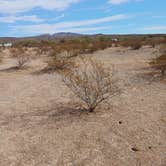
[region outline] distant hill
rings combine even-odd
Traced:
[[[26,37],[0,37],[0,43],[7,42],[15,42],[25,40],[34,40],[39,41],[44,40],[48,40],[65,39],[76,38],[85,36],[96,37],[105,36],[113,38],[117,38],[132,37],[151,37],[149,38],[154,37],[166,37],[166,34],[152,34],[154,35],[148,34],[142,34],[144,35],[138,34],[133,34],[119,35],[113,34],[109,35],[109,34],[106,35],[102,34],[86,35],[74,33],[66,32],[68,33],[64,32],[59,32],[61,33],[56,33],[52,35],[48,34],[44,34],[36,36]]]
[[[74,38],[83,36],[85,35],[74,33],[67,32],[69,33],[60,32],[62,33],[56,33],[52,35],[48,34],[43,34],[38,36],[26,37],[0,37],[0,42],[14,42],[24,40],[51,40],[65,38]]]

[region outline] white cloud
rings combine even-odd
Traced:
[[[38,23],[44,21],[43,19],[39,18],[35,15],[30,15],[32,16],[6,16],[0,17],[0,22],[7,23],[15,23],[17,21],[23,21],[30,22],[34,22]]]
[[[118,14],[120,15],[109,16],[111,17],[106,17],[98,19],[87,20],[81,21],[63,22],[58,23],[54,24],[41,24],[35,25],[17,26],[12,26],[13,31],[16,32],[30,34],[48,33],[63,32],[81,32],[85,31],[96,30],[96,27],[86,27],[89,26],[96,25],[102,23],[106,23],[110,22],[115,21],[126,19],[129,17],[123,14]],[[98,28],[100,27],[97,27],[98,31],[99,30]],[[104,28],[103,26],[102,28]]]
[[[143,1],[141,0],[109,0],[108,2],[111,4],[115,5],[119,5],[120,4],[129,2],[134,1]]]
[[[36,8],[40,8],[48,10],[63,10],[69,7],[71,4],[79,2],[81,0],[46,0],[48,1],[44,0],[0,0],[0,13],[6,13],[4,14],[15,13],[20,13],[30,11],[32,9]]]
[[[116,5],[123,3],[129,2],[131,0],[109,0],[109,3]]]
[[[98,31],[104,30],[108,30],[112,29],[112,26],[97,26],[93,27],[95,26],[89,27],[79,27],[71,28],[73,27],[69,28],[59,29],[54,29],[50,27],[52,26],[46,26],[44,27],[43,25],[42,29],[36,29],[30,28],[26,31],[22,31],[24,30],[22,28],[18,30],[22,30],[20,32],[20,34],[25,35],[30,35],[28,34],[32,35],[43,34],[48,34],[46,33],[52,34],[60,32],[65,32],[80,33],[91,33],[95,34],[93,33],[98,33]],[[18,31],[17,27],[15,30]],[[15,31],[13,31],[14,32],[15,34]]]
[[[63,22],[55,24],[54,23],[54,27],[59,28],[67,28],[72,27],[87,26],[97,24],[102,23],[114,21],[126,19],[128,18],[128,16],[123,14],[118,14],[120,15],[115,15],[107,17],[99,18],[100,19],[95,19],[80,21],[79,21]]]
[[[149,27],[143,28],[143,30],[150,31],[166,31],[166,26],[151,26],[153,27]]]
[[[107,30],[113,28],[110,26],[98,26],[100,27],[96,26],[98,27],[87,27],[89,28],[85,27],[79,28],[73,28],[65,29],[61,32],[66,32],[81,33],[94,33],[96,31]],[[53,33],[59,32],[61,31],[57,31]]]
[[[1,17],[0,15],[0,22],[5,23],[14,23],[18,21],[33,22],[40,23],[38,22],[43,22],[46,20],[41,18],[40,18],[36,15],[28,15],[30,16],[25,15],[21,16],[22,15],[9,15],[7,16],[3,16]],[[64,17],[66,15],[62,14],[52,19],[46,19],[52,21],[57,21]]]

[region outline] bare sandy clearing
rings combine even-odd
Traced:
[[[69,90],[62,84],[61,77],[57,74],[44,74],[36,75],[32,73],[41,69],[45,66],[44,57],[32,61],[26,70],[9,72],[5,71],[0,71],[0,166],[53,166],[74,165],[97,166],[165,166],[166,164],[166,102],[166,85],[161,82],[151,82],[141,75],[147,72],[148,60],[155,56],[156,49],[144,48],[135,51],[119,48],[111,48],[106,50],[97,52],[92,55],[87,55],[101,61],[108,66],[113,64],[116,72],[116,76],[119,80],[119,85],[123,90],[122,94],[99,106],[94,114],[88,114],[74,109],[80,107],[73,98]],[[14,61],[10,59],[4,58],[3,63],[0,68],[1,70],[13,65]]]

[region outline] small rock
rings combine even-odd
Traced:
[[[132,150],[132,151],[136,152],[140,150],[136,147],[131,148]]]

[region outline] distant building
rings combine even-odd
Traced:
[[[4,43],[3,46],[6,47],[12,47],[12,43]]]
[[[115,38],[111,40],[114,42],[118,42],[118,40],[119,39]]]
[[[11,43],[0,43],[0,47],[12,47],[13,44]]]

